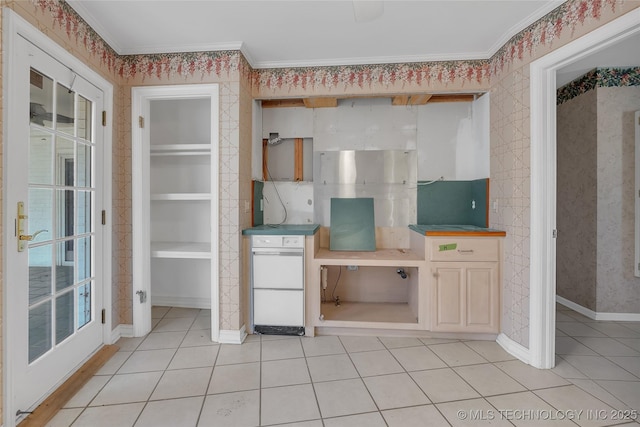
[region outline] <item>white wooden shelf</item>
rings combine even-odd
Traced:
[[[150,195],[150,200],[155,201],[197,201],[201,200],[206,201],[211,200],[211,193],[154,193]]]
[[[179,242],[151,242],[151,257],[156,258],[172,258],[195,259],[211,259],[211,243]]]
[[[150,146],[150,153],[152,156],[173,155],[209,155],[211,152],[211,144],[159,144]]]
[[[412,267],[423,267],[425,261],[423,257],[410,249],[379,249],[370,252],[366,251],[332,251],[325,248],[320,248],[313,259],[323,265],[347,265],[370,266]]]

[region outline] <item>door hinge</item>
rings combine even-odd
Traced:
[[[101,323],[104,324],[106,323],[106,309],[102,309],[101,312]]]
[[[107,115],[106,111],[102,111],[102,126],[106,126],[107,124]]]
[[[140,116],[139,117],[139,126],[140,128],[144,128],[144,117]]]
[[[552,232],[552,236],[553,238],[557,238],[558,237],[558,233],[557,229],[554,229]]]
[[[102,210],[101,215],[101,221],[102,225],[106,225],[106,210]]]
[[[135,292],[139,297],[140,303],[145,303],[147,299],[147,296],[145,291],[139,290]]]

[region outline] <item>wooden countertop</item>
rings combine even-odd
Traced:
[[[488,236],[495,237],[506,236],[506,231],[484,227],[480,227],[473,225],[460,225],[456,224],[450,225],[429,225],[415,224],[409,226],[410,229],[426,236]]]

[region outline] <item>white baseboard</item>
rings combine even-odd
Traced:
[[[500,333],[497,338],[496,341],[503,349],[513,356],[517,358],[523,362],[529,364],[531,359],[529,349],[516,342],[507,336],[503,333]]]
[[[116,342],[121,338],[126,337],[134,337],[133,330],[133,324],[119,324],[112,330],[110,339],[112,344]]]
[[[179,297],[171,296],[165,296],[151,295],[151,301],[153,306],[165,306],[185,308],[211,309],[211,302],[210,298]]]
[[[573,310],[593,320],[612,321],[623,321],[640,322],[640,313],[621,313],[601,312],[597,312],[582,306],[563,297],[556,295],[556,302]]]
[[[247,335],[246,328],[244,324],[239,330],[219,330],[219,336],[218,343],[237,344],[242,344]]]

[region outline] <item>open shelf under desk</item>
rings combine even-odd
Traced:
[[[313,259],[323,265],[350,265],[367,266],[418,267],[423,266],[425,261],[423,257],[414,252],[410,249],[379,249],[370,252],[366,251],[332,251],[326,248],[320,248]]]
[[[421,329],[416,316],[407,303],[378,303],[350,302],[346,301],[340,303],[340,306],[336,306],[334,302],[321,303],[321,313],[324,317],[324,320],[317,324],[318,327],[360,327],[369,328],[373,327],[385,329]]]
[[[151,242],[151,257],[156,258],[171,258],[194,259],[211,259],[211,243],[179,242]]]

